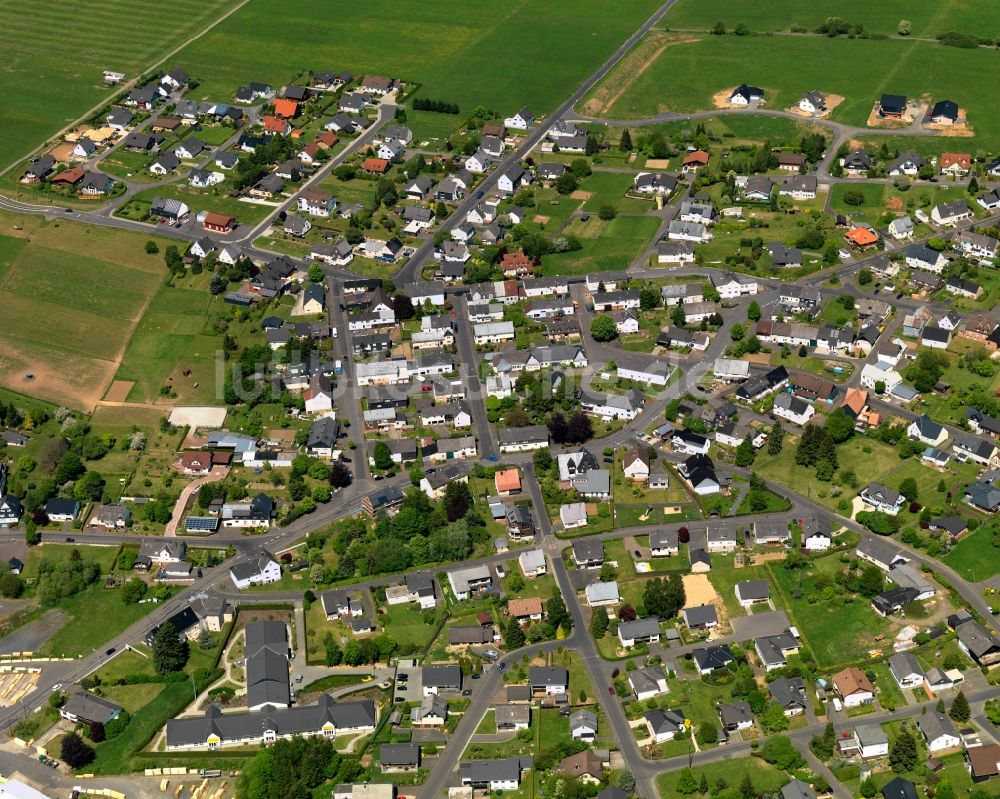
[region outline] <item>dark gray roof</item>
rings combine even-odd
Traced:
[[[209,736],[215,734],[225,741],[259,737],[264,729],[274,730],[278,735],[318,733],[328,721],[337,730],[348,730],[375,726],[375,704],[370,700],[338,703],[324,693],[316,705],[304,706],[225,714],[215,705],[210,706],[203,717],[178,718],[167,721],[167,746],[192,746],[206,743]]]
[[[422,686],[427,687],[446,688],[461,687],[462,683],[462,674],[460,666],[456,665],[425,665],[422,669]]]
[[[115,717],[122,711],[122,707],[111,701],[102,697],[96,696],[85,691],[80,691],[70,695],[63,706],[64,711],[82,720],[93,722],[106,723]]]

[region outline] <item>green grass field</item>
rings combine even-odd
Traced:
[[[783,785],[790,781],[788,775],[756,757],[730,757],[718,763],[693,769],[696,785],[700,780],[703,773],[712,787],[722,777],[729,787],[739,786],[746,775],[750,776],[757,794],[766,794],[775,792]],[[676,787],[683,770],[677,769],[657,776],[657,786],[663,799],[678,795]]]
[[[654,217],[620,216],[606,223],[592,216],[587,222],[577,224],[576,219],[563,232],[579,236],[582,244],[582,250],[544,256],[542,262],[544,273],[549,275],[580,274],[595,271],[618,271],[626,269],[652,240],[660,221]]]
[[[199,369],[206,379],[195,381],[209,389],[215,384],[212,379],[213,357],[221,342],[215,337],[202,335],[208,309],[213,300],[207,292],[162,285],[127,345],[116,379],[135,382],[129,396],[129,400],[147,402],[152,401],[180,361],[184,359],[184,368]]]
[[[795,104],[803,93],[814,89],[843,96],[845,100],[832,112],[832,119],[863,126],[875,101],[882,92],[900,93],[912,98],[923,96],[952,98],[968,111],[969,120],[977,135],[976,143],[987,147],[1000,142],[1000,123],[984,101],[988,87],[996,84],[1000,67],[990,51],[960,49],[920,40],[833,39],[813,36],[701,36],[694,41],[668,47],[643,71],[622,75],[613,71],[606,83],[621,82],[616,99],[606,113],[610,117],[630,119],[649,117],[667,109],[682,112],[712,109],[712,94],[744,82],[764,87],[766,108],[783,109]],[[940,150],[951,149],[955,141],[942,138]],[[954,82],[955,73],[970,76],[970,80]],[[706,13],[721,17],[713,5]],[[972,30],[984,34],[979,24]],[[753,27],[752,13],[746,21]],[[1000,20],[994,9],[989,15]],[[963,138],[963,146],[973,142]]]
[[[836,590],[829,599],[814,588],[814,581],[818,573],[834,570],[839,566],[838,556],[834,555],[813,562],[805,569],[788,570],[780,564],[770,565],[771,583],[777,583],[781,590],[782,600],[819,665],[824,668],[832,668],[838,665],[864,658],[870,648],[877,647],[876,637],[886,632],[892,626],[873,611],[868,601],[861,597],[846,597]],[[797,591],[803,592],[800,598],[794,598]],[[811,603],[810,598],[819,600]]]
[[[664,22],[674,30],[708,30],[721,20],[731,30],[742,21],[755,31],[788,31],[794,24],[813,30],[829,16],[838,16],[851,23],[863,23],[867,31],[892,35],[896,33],[898,22],[903,18],[912,22],[912,36],[932,36],[941,32],[955,30],[985,36],[1000,36],[1000,15],[996,15],[997,7],[984,0],[968,0],[964,2],[914,3],[907,0],[884,0],[876,4],[861,0],[777,0],[748,7],[746,0],[717,0],[710,5],[695,0],[681,0],[665,17]]]
[[[966,535],[943,559],[946,564],[954,569],[965,578],[974,581],[981,581],[1000,572],[1000,548],[994,545],[992,532],[988,526],[982,526],[976,530]]]
[[[226,99],[238,85],[254,80],[283,85],[302,69],[349,69],[355,74],[376,73],[419,84],[419,96],[456,102],[465,114],[482,105],[508,114],[527,103],[536,114],[551,110],[651,14],[658,3],[645,0],[617,8],[612,15],[597,0],[542,2],[538,0],[518,0],[498,14],[483,15],[481,7],[467,0],[432,0],[428,2],[382,2],[338,7],[334,15],[323,0],[303,0],[292,7],[255,0],[178,54],[177,62],[203,82],[196,94]]]
[[[50,222],[17,220],[30,239],[0,237],[0,300],[4,307],[4,324],[0,330],[0,384],[23,393],[35,393],[55,403],[89,411],[102,395],[116,368],[116,362],[163,274],[162,261],[141,251],[145,238],[131,233]],[[24,380],[28,371],[34,373],[34,380]]]
[[[822,482],[816,479],[814,470],[803,469],[795,464],[795,448],[798,442],[791,442],[786,435],[784,447],[779,455],[771,456],[764,450],[760,451],[755,461],[755,469],[760,475],[790,488],[836,511],[841,497],[853,497],[854,492],[848,487],[839,498],[832,496],[832,484]],[[841,467],[853,469],[860,487],[873,480],[880,480],[900,463],[897,453],[888,445],[872,440],[856,438],[837,446],[838,460]]]
[[[235,0],[182,0],[169,6],[151,6],[139,0],[118,0],[114,2],[88,3],[83,0],[70,0],[60,5],[5,3],[0,10],[0,49],[5,53],[5,68],[0,78],[0,94],[9,99],[0,130],[0,165],[21,159],[26,153],[112,93],[102,82],[103,69],[121,70],[132,78],[205,28],[235,4]]]
[[[124,604],[119,591],[106,589],[100,583],[59,603],[58,607],[69,615],[67,623],[44,644],[44,651],[49,654],[62,657],[76,657],[90,654],[134,624],[157,606],[152,604]]]

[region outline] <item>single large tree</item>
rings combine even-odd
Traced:
[[[590,332],[593,339],[599,342],[607,342],[612,340],[618,336],[616,323],[612,317],[606,314],[599,314],[592,319],[590,327]]]
[[[78,769],[91,763],[95,757],[95,751],[75,732],[71,732],[63,738],[60,753],[63,761],[73,769]]]
[[[387,444],[382,441],[378,441],[375,446],[373,453],[374,464],[376,468],[383,471],[391,468],[393,464],[390,450]]]
[[[900,731],[890,747],[889,758],[892,769],[897,773],[904,773],[912,771],[918,763],[919,753],[915,738],[909,730],[904,727]]]
[[[184,667],[188,658],[188,644],[186,639],[182,639],[177,630],[170,621],[166,621],[158,628],[153,640],[152,646],[154,666],[158,674],[164,674],[181,671]]]
[[[949,714],[952,720],[962,723],[968,722],[971,717],[971,711],[969,703],[963,691],[959,691],[952,703]]]
[[[447,484],[443,500],[445,512],[449,522],[453,522],[464,517],[472,506],[473,500],[469,487],[465,482],[454,481]]]

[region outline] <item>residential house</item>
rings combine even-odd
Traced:
[[[848,667],[839,672],[832,679],[833,686],[841,698],[845,707],[856,707],[866,704],[873,703],[875,699],[873,686],[865,673],[855,667]]]

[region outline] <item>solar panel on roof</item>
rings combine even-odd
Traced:
[[[216,517],[191,517],[189,516],[186,521],[186,530],[194,532],[199,531],[206,531],[213,532],[218,528],[219,521]]]

